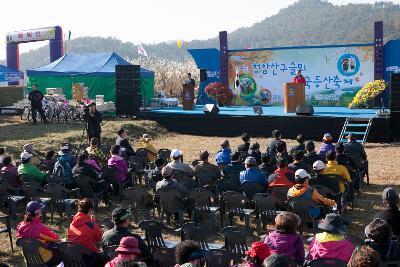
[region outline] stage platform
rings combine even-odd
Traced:
[[[368,118],[376,117],[377,109],[349,109],[345,107],[314,107],[314,116],[298,116],[294,113],[284,113],[283,106],[279,106],[263,107],[263,115],[255,115],[252,107],[221,107],[219,113],[215,115],[205,114],[203,111],[203,106],[196,106],[194,111],[184,111],[182,107],[158,109],[142,112],[142,117],[146,119],[155,120],[171,131],[186,134],[213,136],[238,136],[245,132],[249,132],[252,136],[259,137],[270,137],[272,129],[280,129],[283,133],[283,138],[295,138],[298,133],[303,133],[309,139],[320,140],[323,133],[328,132],[333,135],[335,140],[339,137],[340,132],[347,117]],[[389,127],[389,120],[386,118],[374,118],[372,128],[368,140],[370,142],[389,142],[391,138]]]

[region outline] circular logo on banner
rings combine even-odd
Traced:
[[[255,92],[256,92],[257,86],[256,82],[253,77],[248,74],[241,74],[239,80],[240,78],[240,92],[241,96],[247,97],[254,96]]]
[[[272,97],[272,92],[267,89],[262,89],[259,94],[259,98],[260,100],[263,104],[267,104],[271,101]]]
[[[360,61],[358,57],[354,54],[349,53],[342,55],[339,59],[337,63],[337,67],[340,74],[344,76],[352,76],[358,73],[358,72],[360,68]]]

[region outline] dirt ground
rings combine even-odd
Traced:
[[[356,198],[354,210],[349,209],[346,215],[353,221],[349,231],[360,238],[364,238],[364,227],[368,224],[375,213],[382,208],[381,201],[381,193],[385,187],[394,186],[399,191],[400,180],[396,168],[400,154],[400,147],[388,144],[367,143],[366,148],[369,160],[370,174],[370,185],[364,187],[360,196]],[[21,121],[19,117],[9,116],[0,116],[0,146],[7,146],[6,151],[16,157],[20,154],[23,144],[31,143],[40,151],[47,149],[58,149],[61,142],[66,141],[77,145],[81,142],[82,130],[82,124],[75,123],[71,124],[54,124],[48,125],[40,124],[33,126],[29,122]],[[116,130],[122,127],[126,128],[133,144],[143,133],[148,133],[154,137],[153,145],[157,148],[178,148],[183,151],[185,161],[190,162],[196,159],[199,151],[204,149],[209,150],[211,161],[219,149],[219,143],[225,137],[211,137],[184,135],[169,132],[154,122],[148,121],[134,121],[127,119],[106,119],[103,125],[103,142],[110,144],[114,143],[116,136]],[[13,235],[15,252],[12,254],[7,234],[0,235],[0,262],[5,262],[12,266],[24,266],[21,250],[15,246],[16,234],[16,226],[21,218],[13,223]],[[54,222],[48,224],[64,239],[69,223],[59,218],[56,214]],[[127,203],[121,202],[114,198],[112,207],[100,207],[97,217],[99,221],[111,214],[112,209],[121,206],[127,207]],[[232,149],[241,143],[240,137],[229,138]],[[266,150],[267,138],[260,138],[251,142],[257,141],[261,146],[262,150]],[[296,142],[292,140],[286,140],[289,147]],[[167,238],[178,239],[177,235],[172,235]],[[321,143],[316,143],[318,148]],[[271,135],[267,132],[266,137]],[[320,135],[324,133],[323,128]]]

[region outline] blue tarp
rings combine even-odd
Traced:
[[[27,70],[27,76],[57,76],[55,75],[66,76],[85,75],[92,76],[115,76],[115,65],[129,65],[131,64],[115,53],[86,53],[82,54],[72,53],[67,53],[59,59],[45,66],[30,70]],[[154,72],[141,68],[140,73],[141,77],[154,77]]]
[[[15,82],[24,79],[24,77],[23,73],[15,69],[9,68],[3,65],[0,65],[0,82]]]

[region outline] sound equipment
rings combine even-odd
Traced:
[[[391,133],[396,142],[396,140],[400,139],[400,73],[392,73],[391,75],[390,86],[391,93],[390,106],[390,125]]]
[[[206,81],[207,79],[207,70],[202,68],[200,70],[200,81]]]
[[[116,114],[119,115],[131,116],[136,115],[140,112],[140,108],[142,105],[142,96],[140,86],[140,65],[115,65],[116,91],[116,100],[115,104],[116,108]]]
[[[313,116],[314,112],[313,106],[311,105],[297,105],[296,110],[296,115],[300,115]]]
[[[220,110],[218,106],[214,104],[206,104],[204,108],[203,109],[204,113],[206,114],[210,114],[214,115],[218,114]]]
[[[254,114],[256,114],[260,116],[263,114],[263,108],[260,106],[253,106],[253,110]]]

